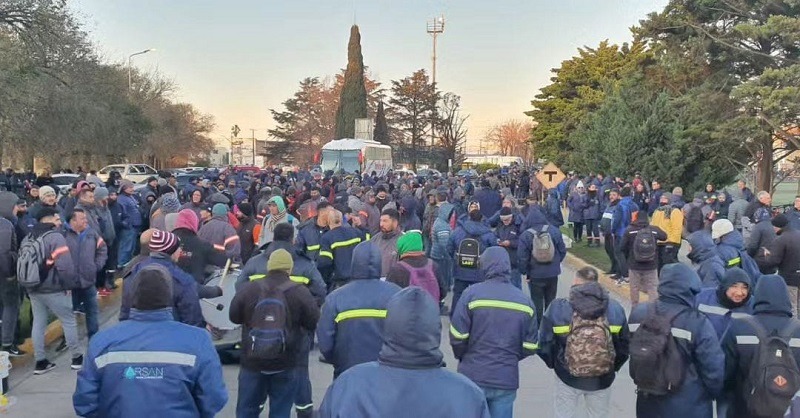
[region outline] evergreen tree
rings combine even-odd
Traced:
[[[374,135],[374,140],[379,142],[383,144],[389,145],[390,141],[389,130],[384,107],[383,102],[379,102],[375,120]]]
[[[346,69],[344,83],[336,115],[335,139],[352,138],[355,134],[355,119],[367,117],[367,94],[364,79],[364,69],[363,58],[361,50],[359,29],[357,25],[352,25],[348,47],[348,64]]]

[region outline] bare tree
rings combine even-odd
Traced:
[[[531,121],[512,120],[508,120],[490,128],[486,135],[487,140],[495,145],[497,152],[503,155],[520,157],[525,161],[529,161],[531,157],[530,136],[534,125]]]
[[[437,129],[439,136],[440,146],[444,149],[448,159],[452,160],[452,167],[459,167],[464,159],[467,131],[465,123],[469,116],[461,114],[460,100],[460,96],[452,93],[445,93],[441,99],[438,112],[440,117],[437,123]]]

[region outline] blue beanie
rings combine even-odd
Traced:
[[[226,216],[228,212],[228,209],[226,205],[221,203],[218,203],[213,206],[212,211],[212,216]]]

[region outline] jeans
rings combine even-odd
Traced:
[[[555,377],[555,401],[554,409],[556,418],[572,418],[576,417],[597,418],[605,418],[609,417],[609,408],[611,393],[610,388],[594,391],[587,391],[573,388],[565,384],[557,377]]]
[[[510,273],[510,282],[516,287],[521,290],[521,273],[518,268],[514,267],[512,267]]]
[[[20,287],[15,277],[8,279],[0,279],[0,300],[2,303],[2,331],[0,341],[3,346],[13,345],[15,338],[16,328],[18,320],[20,308]]]
[[[490,388],[481,386],[481,388],[485,394],[491,418],[509,418],[513,417],[513,407],[516,396],[516,390],[507,390]]]
[[[558,277],[533,279],[529,277],[528,280],[529,280],[528,284],[531,298],[535,308],[537,321],[541,322],[544,313],[555,298],[557,291]]]
[[[137,230],[132,228],[121,229],[120,234],[117,238],[119,240],[118,259],[118,266],[125,266],[132,258],[138,240],[137,237]]]
[[[33,313],[33,321],[31,335],[33,341],[35,361],[46,360],[45,343],[45,333],[48,322],[48,311],[52,312],[61,322],[67,344],[74,358],[82,354],[79,347],[79,342],[77,330],[77,326],[73,309],[71,296],[67,292],[49,293],[35,293],[31,292],[29,295]]]
[[[586,233],[587,237],[590,241],[593,239],[600,241],[599,221],[600,220],[592,219],[585,220],[586,228]]]
[[[615,274],[621,274],[615,252],[614,250],[615,246],[614,244],[615,240],[613,234],[604,234],[604,247],[607,255],[611,263],[611,268],[610,273]]]
[[[628,271],[627,259],[623,251],[621,238],[615,237],[614,246],[614,252],[617,263],[619,270],[618,274],[623,277],[628,277],[629,272]]]
[[[72,290],[72,301],[74,309],[79,309],[82,305],[86,323],[87,333],[89,339],[98,332],[99,327],[98,322],[99,308],[97,298],[97,289],[93,286],[88,287],[88,288]]]
[[[452,281],[452,260],[446,257],[439,260],[434,260],[435,264],[435,272],[439,286],[441,300],[444,300],[446,296],[453,284]]]
[[[640,292],[643,292],[647,295],[650,302],[657,300],[658,296],[657,292],[658,282],[658,274],[657,270],[649,270],[645,271],[637,270],[629,270],[630,288],[630,296],[632,307],[636,307],[639,304]]]
[[[660,272],[664,265],[670,264],[678,262],[678,253],[681,245],[671,244],[667,244],[663,245],[658,245],[658,272]]]
[[[453,294],[452,305],[450,314],[452,315],[464,290],[476,282],[471,282],[455,279],[453,287]]]
[[[238,397],[236,409],[236,418],[257,418],[261,411],[261,407],[269,398],[268,418],[289,418],[296,393],[297,382],[294,369],[287,370],[272,374],[266,374],[241,367],[238,379]]]

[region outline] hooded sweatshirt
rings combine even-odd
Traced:
[[[733,318],[728,331],[724,337],[722,343],[726,358],[726,387],[733,403],[729,409],[729,417],[736,418],[745,418],[750,417],[747,412],[742,396],[735,396],[743,391],[742,385],[747,379],[749,370],[758,349],[758,344],[761,340],[756,329],[743,318]],[[784,280],[778,275],[764,275],[758,281],[754,291],[753,317],[761,326],[766,335],[786,331],[788,326],[794,324],[794,331],[788,336],[793,340],[800,338],[800,322],[792,317],[793,310]],[[795,360],[800,368],[800,347],[790,346]]]
[[[720,238],[716,249],[720,257],[727,268],[739,267],[745,270],[750,276],[754,283],[757,281],[761,274],[757,264],[747,253],[744,246],[744,240],[742,234],[735,230]]]
[[[698,310],[704,313],[712,324],[719,338],[721,338],[728,327],[732,318],[744,316],[752,313],[753,304],[753,300],[752,296],[753,290],[752,282],[746,272],[739,268],[733,268],[726,271],[722,278],[721,282],[717,288],[704,288],[697,297]],[[736,283],[742,283],[748,286],[748,297],[742,302],[737,304],[728,298],[726,294],[727,290]]]
[[[435,260],[441,260],[448,256],[447,252],[447,248],[452,229],[450,223],[450,218],[456,208],[450,203],[443,203],[440,207],[438,211],[437,217],[433,224],[431,234],[431,248],[430,257]]]
[[[610,299],[606,290],[596,281],[573,286],[570,291],[569,299],[561,298],[554,300],[542,318],[539,337],[539,355],[548,367],[555,370],[557,377],[563,382],[569,386],[580,390],[591,391],[601,390],[610,387],[615,378],[616,374],[628,358],[629,333],[624,309],[616,300]],[[573,312],[577,312],[581,317],[589,319],[604,315],[608,321],[616,356],[613,370],[602,376],[585,378],[572,376],[566,364],[564,353],[566,348],[566,341],[569,334],[572,321]]]
[[[461,243],[464,239],[469,238],[475,239],[478,241],[481,253],[490,247],[496,245],[496,238],[493,232],[484,223],[470,220],[468,220],[454,230],[451,235],[448,250],[448,254],[452,254],[454,258],[453,279],[469,282],[478,282],[483,280],[478,269],[472,269],[464,268],[458,265],[458,257],[456,254]]]
[[[329,388],[320,408],[320,418],[367,416],[389,418],[403,418],[411,416],[482,418],[490,418],[483,391],[466,377],[452,372],[442,367],[443,354],[440,349],[441,324],[438,307],[422,289],[411,287],[396,294],[388,303],[384,331],[384,340],[376,362],[370,362],[356,366],[338,377]]]
[[[294,227],[296,231],[299,224],[298,220],[291,215],[287,213],[285,203],[282,197],[278,196],[273,196],[268,201],[268,203],[273,203],[277,206],[278,214],[274,216],[270,214],[271,215],[265,217],[262,223],[261,231],[257,245],[260,247],[272,241],[273,239],[275,226],[279,223],[289,223]]]
[[[639,394],[637,400],[637,417],[678,417],[709,418],[713,417],[712,400],[721,393],[724,375],[725,359],[714,328],[705,316],[694,309],[696,305],[696,295],[702,290],[699,276],[688,266],[676,263],[665,266],[662,270],[658,291],[659,297],[657,302],[648,302],[637,305],[630,315],[629,328],[634,334],[648,314],[651,304],[657,303],[659,311],[666,312],[682,311],[672,322],[672,337],[683,354],[684,365],[687,369],[682,386],[677,390],[665,396],[659,396]]]
[[[711,288],[716,289],[720,283],[725,272],[725,265],[719,256],[716,251],[716,247],[709,232],[702,230],[691,234],[687,240],[691,246],[691,250],[688,257],[697,268],[697,273],[701,280],[702,288]]]
[[[338,376],[349,368],[362,363],[377,360],[382,343],[384,320],[389,299],[401,289],[397,285],[380,280],[381,256],[377,246],[370,242],[365,242],[357,245],[353,251],[352,259],[358,261],[352,263],[351,281],[328,295],[322,309],[320,320],[317,329],[317,337],[321,354],[334,365],[334,377]]]
[[[518,245],[517,254],[518,262],[517,266],[523,275],[527,275],[529,279],[550,279],[554,277],[558,277],[561,273],[561,263],[566,255],[566,247],[559,229],[555,226],[547,224],[547,221],[541,213],[537,211],[531,211],[528,220],[531,229],[521,232]],[[555,247],[555,253],[553,261],[549,263],[541,263],[535,260],[532,256],[532,252],[534,236],[534,231],[541,231],[546,227]]]
[[[505,250],[500,247],[490,247],[482,254],[479,262],[481,273],[485,278],[484,282],[468,287],[461,296],[452,316],[450,332],[450,342],[455,356],[459,361],[458,371],[468,377],[479,386],[504,390],[516,390],[519,386],[519,373],[518,362],[528,356],[536,353],[537,345],[538,323],[532,302],[523,292],[510,283],[510,262]]]
[[[415,230],[422,230],[422,225],[419,217],[416,212],[417,202],[412,196],[408,196],[401,199],[400,204],[400,229],[404,232]]]

